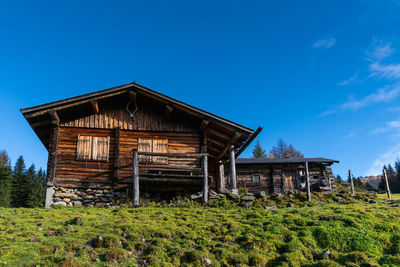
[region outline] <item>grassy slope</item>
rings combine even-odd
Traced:
[[[270,211],[262,208],[244,209],[223,202],[225,207],[205,207],[195,204],[190,207],[149,206],[138,208],[100,209],[93,208],[31,209],[10,209],[0,208],[0,265],[14,266],[39,264],[44,265],[81,266],[111,266],[115,265],[130,266],[149,264],[163,266],[167,262],[173,265],[183,264],[202,265],[208,260],[214,265],[323,266],[358,266],[368,263],[373,265],[384,264],[400,265],[400,208],[381,204],[367,204],[362,201],[348,205],[328,204],[311,207],[287,208]],[[333,252],[330,260],[320,260],[317,255],[325,249],[329,249]],[[73,219],[78,217],[82,218],[81,222]]]
[[[388,200],[387,194],[385,193],[381,194],[377,194],[378,198],[384,200]],[[400,200],[400,193],[394,193],[396,194],[391,194],[392,199],[395,200]]]

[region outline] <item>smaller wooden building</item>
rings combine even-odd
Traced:
[[[331,191],[331,180],[334,178],[330,166],[334,163],[339,163],[339,161],[325,158],[311,158],[289,159],[264,159],[238,158],[236,161],[237,183],[237,187],[246,187],[250,192],[263,191],[270,194],[275,193],[281,193],[292,192],[297,190],[306,191],[306,172],[305,167],[307,161],[310,180],[310,186],[312,191]]]

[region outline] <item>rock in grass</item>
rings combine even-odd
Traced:
[[[242,199],[240,200],[247,201],[254,201],[256,198],[253,196],[244,196],[240,198]]]
[[[242,207],[247,208],[248,208],[252,206],[253,206],[254,202],[253,204],[253,201],[246,201],[242,203]]]
[[[212,263],[211,260],[207,259],[209,258],[205,258],[204,257],[203,262],[206,266],[211,266]]]
[[[326,250],[320,253],[317,257],[317,258],[322,260],[323,259],[329,259],[331,255],[331,253],[329,249]]]
[[[266,206],[265,209],[272,211],[274,211],[278,209],[276,206]]]
[[[82,202],[80,201],[73,201],[73,205],[76,206],[81,206],[82,204]]]
[[[259,192],[255,192],[254,195],[256,198],[265,198],[266,196],[266,195],[265,191],[257,191]]]
[[[65,202],[61,201],[53,203],[53,206],[61,206],[59,205],[63,206],[67,206],[67,204]]]
[[[380,204],[378,202],[374,200],[370,200],[369,203],[370,204]]]
[[[292,208],[290,207],[294,207],[294,204],[291,202],[290,201],[287,205],[287,207]]]
[[[326,203],[322,201],[315,201],[314,203],[316,204],[325,205]]]

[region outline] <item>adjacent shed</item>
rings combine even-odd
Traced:
[[[339,161],[325,158],[309,158],[287,159],[265,159],[239,158],[236,161],[236,167],[238,187],[246,187],[250,192],[263,191],[270,194],[275,193],[281,193],[292,192],[298,190],[306,190],[306,174],[305,169],[306,161],[308,164],[311,190],[316,191],[329,191],[332,187],[333,174],[330,166],[335,163],[339,163]]]

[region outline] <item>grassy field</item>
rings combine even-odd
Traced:
[[[377,194],[378,199],[384,200],[388,200],[387,194],[385,193],[383,194]],[[397,194],[391,194],[392,200],[400,200],[400,193],[395,193]]]
[[[25,209],[10,209],[0,208],[0,266],[133,266],[142,265],[165,266],[185,265],[194,266],[244,266],[248,265],[271,266],[400,266],[400,208],[382,204],[369,204],[364,200],[347,200],[347,205],[334,203],[331,198],[327,203],[304,208],[304,203],[294,199],[295,208],[283,208],[285,202],[277,199],[272,203],[282,208],[272,211],[261,207],[266,203],[258,203],[255,207],[246,209],[235,206],[227,201],[222,201],[210,207],[188,202],[178,204],[174,207],[159,204],[136,208],[103,209],[97,208]],[[328,248],[332,254],[324,258],[320,253]]]

